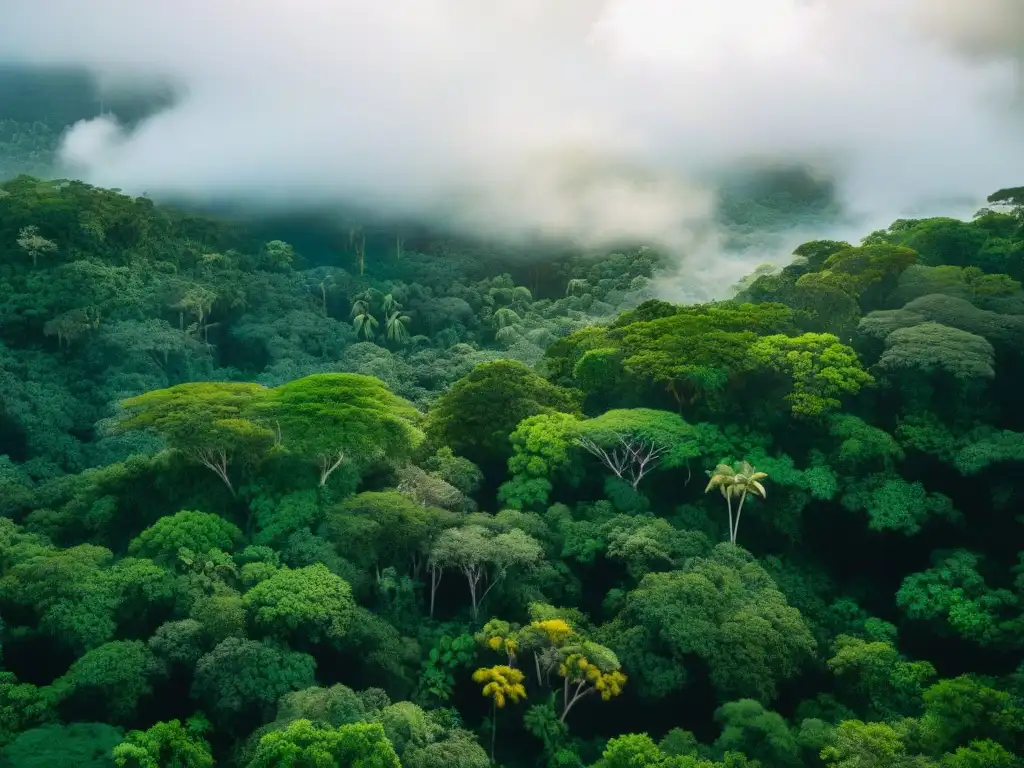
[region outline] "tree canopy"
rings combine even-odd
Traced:
[[[724,250],[756,242],[785,213],[823,237],[715,286],[714,300],[679,304],[664,295],[678,261],[649,247],[617,251],[465,240],[446,231],[334,211],[329,218],[228,220],[66,180],[19,176],[0,183],[0,766],[292,766],[578,768],[1011,768],[1024,757],[1024,551],[1020,542],[1024,426],[1016,384],[1024,374],[1024,200],[1018,187],[999,190],[973,219],[902,219],[855,242],[828,238],[832,192],[797,173],[768,177],[771,194],[728,181],[718,198]],[[54,153],[60,130],[0,121],[0,170]]]

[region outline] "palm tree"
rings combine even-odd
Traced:
[[[501,343],[510,345],[519,339],[519,332],[516,326],[502,326],[497,332],[495,336],[496,340]]]
[[[579,278],[575,278],[568,281],[566,292],[566,296],[572,296],[578,293],[586,293],[588,288],[590,287],[587,280]]]
[[[374,330],[379,324],[378,320],[371,314],[367,311],[364,311],[354,317],[353,322],[353,326],[356,330],[357,338],[361,333],[366,340],[371,340],[374,336]]]
[[[360,315],[364,315],[369,314],[369,305],[366,299],[360,298],[353,302],[350,314],[350,318],[353,319]]]
[[[533,296],[531,291],[525,286],[518,286],[513,289],[513,305],[518,309],[528,308],[533,301]]]
[[[359,238],[355,243],[355,250],[359,275],[363,276],[365,272],[366,235],[360,230]],[[354,239],[354,235],[350,231],[350,242]]]
[[[407,325],[410,321],[410,316],[400,315],[398,309],[387,316],[386,323],[386,332],[387,338],[400,344],[405,343],[409,338],[409,333],[407,329]]]
[[[334,288],[334,280],[332,275],[327,275],[324,279],[320,281],[318,286],[321,294],[322,302],[322,309],[325,316],[328,316],[328,307],[327,303],[328,293]]]
[[[177,303],[171,308],[179,310],[179,324],[184,328],[184,314],[194,315],[197,321],[189,326],[190,331],[194,327],[194,332],[197,338],[201,337],[207,341],[210,324],[206,322],[214,304],[218,298],[215,293],[201,286],[195,286],[186,290]]]
[[[748,492],[766,499],[766,490],[760,481],[767,478],[767,474],[756,470],[750,463],[745,460],[734,465],[720,464],[712,471],[708,472],[710,479],[705,492],[718,488],[727,502],[730,532],[730,541],[735,547],[737,538],[741,512]],[[732,501],[738,495],[740,499],[734,520]]]
[[[548,328],[541,327],[529,330],[526,334],[526,337],[532,342],[543,347],[555,338]]]
[[[517,323],[521,321],[520,316],[513,310],[507,307],[503,307],[496,310],[492,316],[492,321],[495,327],[499,330],[506,327]]]

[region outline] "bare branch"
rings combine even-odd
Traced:
[[[233,496],[236,494],[228,474],[228,457],[226,451],[206,448],[196,448],[191,451],[191,455],[201,464],[221,478]]]
[[[507,569],[501,568],[494,579],[492,580],[489,573],[486,573],[488,583],[487,587],[481,595],[478,602],[482,604],[484,600],[492,589],[503,580],[507,572]]]
[[[330,475],[344,463],[345,459],[345,452],[340,450],[330,454],[322,453],[318,455],[320,470],[320,486],[324,486]]]
[[[572,707],[582,698],[596,690],[593,686],[588,686],[588,682],[585,678],[580,680],[571,698],[569,698],[569,677],[567,676],[565,680],[563,699],[563,711],[559,721],[564,723],[567,716]]]
[[[594,440],[584,437],[577,438],[576,443],[597,458],[618,477],[629,482],[634,490],[648,473],[657,466],[661,456],[668,450],[668,446],[660,446],[650,441],[627,434],[616,433],[615,436],[619,444],[616,448],[607,449],[597,444]]]
[[[638,487],[639,483],[647,473],[657,465],[661,455],[667,450],[667,446],[659,446],[643,439],[621,434],[615,435],[631,459],[630,468],[630,478],[634,491]]]
[[[581,437],[576,439],[576,443],[600,460],[604,465],[618,477],[622,478],[628,464],[629,459],[629,455],[616,449],[608,451],[589,438]]]

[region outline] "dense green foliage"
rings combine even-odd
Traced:
[[[330,250],[307,252],[232,224],[80,184],[18,176],[0,187],[0,766],[273,766],[643,768],[797,767],[995,768],[1018,765],[1024,750],[1024,479],[1024,418],[1014,391],[1024,371],[1024,195],[1002,189],[973,221],[898,221],[860,245],[819,240],[801,246],[789,266],[751,274],[734,300],[681,307],[653,298],[662,261],[654,251],[517,263],[459,243],[353,226]],[[824,190],[806,189],[806,208],[825,215]],[[0,141],[32,143],[0,126]]]

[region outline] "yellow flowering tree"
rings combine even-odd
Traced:
[[[615,654],[609,649],[596,643],[585,641],[578,645],[566,646],[562,649],[564,656],[558,669],[559,675],[563,677],[563,708],[560,721],[564,722],[570,710],[582,698],[593,693],[598,693],[602,700],[606,701],[620,694],[627,680],[626,675],[621,672],[621,666]]]
[[[510,667],[515,665],[516,657],[516,652],[518,648],[518,630],[508,622],[495,618],[488,621],[480,631],[473,636],[477,642],[493,651],[505,654]]]
[[[487,622],[475,638],[479,644],[506,656],[508,666],[491,669],[512,669],[521,684],[525,679],[523,673],[515,668],[519,655],[530,652],[533,656],[538,686],[546,685],[553,673],[562,678],[562,709],[560,722],[564,722],[570,710],[583,697],[596,693],[606,701],[620,694],[627,680],[617,656],[609,648],[591,641],[577,631],[566,616],[572,616],[572,612],[542,604],[532,604],[530,608],[531,622],[524,627],[495,618]]]
[[[524,675],[519,669],[506,665],[497,665],[492,667],[477,669],[473,675],[473,680],[482,686],[483,695],[492,699],[492,726],[491,759],[494,763],[494,757],[496,734],[496,710],[505,706],[507,702],[517,703],[526,697],[526,690],[524,684]]]
[[[518,633],[517,645],[525,651],[532,652],[538,685],[544,685],[549,674],[557,669],[562,659],[561,648],[572,638],[579,638],[572,626],[564,618],[535,619]]]

